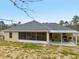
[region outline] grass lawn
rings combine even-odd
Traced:
[[[77,47],[62,46],[53,45],[39,44],[29,43],[15,42],[8,41],[2,40],[0,40],[0,59],[79,59],[79,48]],[[79,41],[78,44],[79,46]]]
[[[77,43],[78,47],[79,45],[79,40]]]

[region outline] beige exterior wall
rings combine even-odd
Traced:
[[[13,41],[17,41],[18,39],[18,32],[12,32],[12,38],[9,38],[9,32],[4,32],[5,41],[6,40]]]

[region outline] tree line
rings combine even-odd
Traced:
[[[0,31],[3,30],[10,28],[14,26],[16,26],[20,24],[21,24],[21,22],[9,24],[5,24],[5,22],[4,21],[0,21]]]
[[[71,21],[68,21],[60,20],[59,24],[64,26],[69,27],[71,28],[79,31],[79,16],[77,15],[73,16],[73,17]],[[6,29],[11,28],[9,27],[15,26],[21,24],[21,22],[19,22],[15,24],[9,24],[11,25],[5,24],[5,22],[4,21],[0,21],[0,31]]]
[[[79,32],[79,16],[77,15],[73,16],[73,17],[71,21],[68,21],[60,20],[59,24],[64,26],[69,27],[75,30],[78,30]]]
[[[76,16],[73,16],[72,20],[70,22],[62,20],[60,20],[59,24],[64,25],[75,25],[79,24],[79,16],[78,15],[74,15]]]

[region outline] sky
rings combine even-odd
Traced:
[[[34,19],[35,20],[39,22],[52,22],[50,23],[54,22],[57,23],[61,20],[66,20],[64,21],[68,20],[66,21],[71,21],[73,16],[75,15],[79,15],[79,0],[43,0],[43,1],[32,3],[29,5],[29,8],[34,10],[31,15],[32,16],[36,19]],[[13,22],[17,22],[21,21],[23,23],[28,22],[32,20],[33,20],[33,19],[29,18],[25,13],[17,8],[8,0],[0,0],[0,18],[7,19],[11,19],[15,21]]]

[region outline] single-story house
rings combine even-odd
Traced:
[[[60,44],[73,42],[73,43],[77,44],[77,36],[74,34],[78,34],[78,32],[69,28],[63,26],[55,23],[41,23],[34,20],[32,21],[31,21],[27,23],[18,25],[14,27],[4,30],[4,32],[5,40],[16,41],[25,42],[40,43],[60,43]]]

